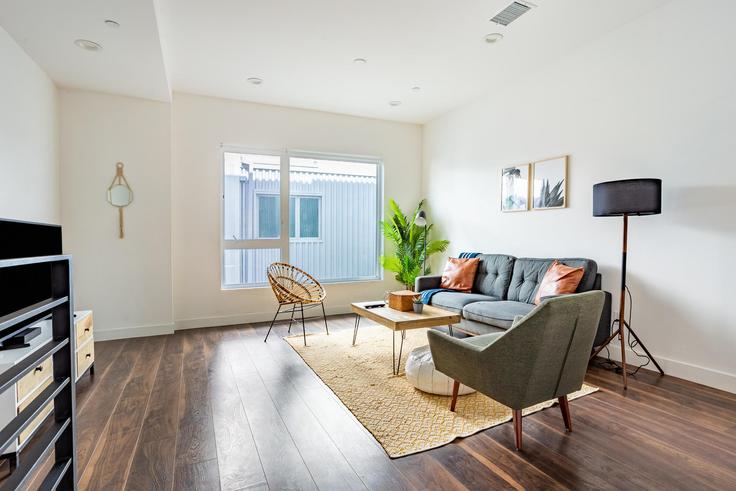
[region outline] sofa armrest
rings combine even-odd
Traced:
[[[478,363],[477,359],[479,354],[485,347],[477,346],[450,336],[438,331],[430,329],[427,333],[427,336],[434,365],[437,370],[452,378],[472,387],[472,384],[477,377],[478,367]]]
[[[595,347],[600,345],[610,336],[612,321],[612,294],[604,290],[605,297],[604,304],[598,328],[593,346]],[[602,275],[597,272],[592,289],[593,290],[602,290]]]
[[[610,292],[604,291],[605,297],[603,309],[600,320],[597,333],[594,342],[593,346],[599,346],[610,336],[612,321],[612,296]]]
[[[431,289],[440,288],[441,279],[441,275],[429,275],[425,276],[418,276],[415,281],[415,292],[419,293],[422,291]]]
[[[601,290],[602,288],[602,275],[599,273],[597,273],[594,282],[592,289],[593,290]]]
[[[556,298],[572,295],[574,294],[565,293],[567,294],[557,294],[544,296],[540,298],[540,303],[546,300]]]

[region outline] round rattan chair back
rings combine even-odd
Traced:
[[[293,304],[298,303],[303,304],[320,303],[325,299],[326,293],[321,284],[313,277],[301,269],[289,264],[280,262],[277,262],[270,265],[267,270],[267,275],[269,283],[274,293],[279,304]]]

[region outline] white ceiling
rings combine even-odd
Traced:
[[[488,20],[512,0],[361,0],[0,0],[0,23],[59,85],[168,101],[171,89],[178,91],[386,119],[423,123],[486,92],[503,90],[506,85],[529,75],[576,49],[663,4],[667,0],[535,0],[537,6],[507,27],[497,26]],[[96,53],[80,50],[72,42],[78,38],[92,39],[105,49]],[[504,40],[491,46],[482,40],[490,32],[503,32]],[[104,24],[104,19],[115,19],[122,27],[113,30]],[[247,77],[260,77],[265,81],[258,87],[246,82]],[[351,61],[360,56],[369,62],[358,66]],[[390,100],[402,100],[402,106],[390,107]]]
[[[170,91],[165,71],[154,7],[152,0],[0,0],[0,24],[16,41],[46,72],[59,86],[72,87],[160,100],[170,100]],[[85,51],[73,44],[79,38],[93,40],[104,47],[100,52]],[[104,24],[105,19],[112,19],[120,23],[121,27],[114,29]]]

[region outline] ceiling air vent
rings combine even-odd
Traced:
[[[530,6],[519,2],[513,2],[497,14],[490,20],[495,23],[506,26],[515,20],[530,9]]]

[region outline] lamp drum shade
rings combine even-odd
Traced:
[[[661,179],[647,178],[604,182],[593,185],[593,216],[599,217],[612,216],[635,215],[633,216],[661,214],[661,191],[662,183]]]

